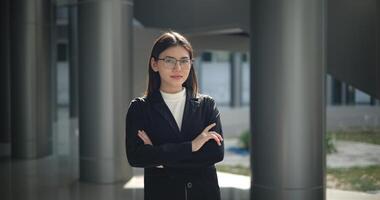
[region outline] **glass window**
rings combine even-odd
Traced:
[[[198,62],[199,80],[201,91],[201,93],[207,94],[213,97],[218,104],[226,106],[230,104],[231,100],[231,69],[231,65],[229,57],[229,52],[223,52],[218,51],[214,52],[207,52],[202,54],[202,61]],[[211,61],[204,61],[209,60]]]
[[[57,44],[57,58],[58,62],[63,62],[68,61],[68,57],[67,44],[62,43],[58,43],[60,44]]]
[[[242,77],[241,81],[242,91],[242,100],[241,100],[243,105],[249,105],[250,103],[250,63],[248,59],[247,58],[247,54],[243,54],[242,65]]]

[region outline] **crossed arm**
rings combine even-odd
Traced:
[[[215,131],[211,131],[209,130],[217,124],[215,123],[208,125],[191,143],[192,147],[192,152],[197,152],[206,142],[210,140],[214,140],[220,147],[222,144],[223,139],[221,135]],[[153,145],[153,144],[149,137],[144,130],[138,130],[138,137],[143,141],[145,145]]]
[[[206,166],[211,165],[222,160],[224,155],[223,138],[221,132],[221,127],[220,123],[219,112],[216,108],[214,109],[215,113],[211,119],[212,123],[206,127],[204,129],[194,140],[188,142],[178,143],[170,143],[159,145],[154,145],[148,135],[144,130],[141,130],[142,124],[138,124],[143,120],[139,120],[139,109],[137,103],[139,102],[134,102],[128,112],[126,123],[126,143],[128,162],[135,167],[153,167],[161,165],[175,167],[189,167]]]

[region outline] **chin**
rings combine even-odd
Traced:
[[[178,83],[174,84],[172,84],[173,87],[178,88],[182,88],[183,87],[183,83],[179,84],[180,83],[176,84]]]

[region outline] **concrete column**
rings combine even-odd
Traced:
[[[48,155],[52,152],[52,139],[51,104],[51,77],[51,39],[50,34],[52,19],[50,0],[10,0],[11,32],[11,51],[10,55],[11,61],[11,93],[12,103],[11,107],[12,151],[12,156],[20,158],[36,158]]]
[[[2,96],[0,99],[0,157],[1,161],[0,180],[0,193],[2,199],[11,199],[11,174],[12,170],[11,165],[11,159],[9,158],[10,150],[10,95],[10,80],[9,51],[10,47],[9,42],[10,32],[9,27],[10,23],[9,22],[9,0],[4,0],[0,7],[0,25],[2,29],[0,32],[0,92]]]
[[[70,87],[70,118],[78,118],[78,26],[77,21],[78,23],[77,14],[77,6],[74,6],[69,8],[69,71],[70,83],[69,81]]]
[[[346,104],[349,105],[354,105],[355,103],[355,91],[354,87],[348,84],[345,84],[346,96],[345,95],[346,100]]]
[[[331,76],[327,76],[326,74],[326,105],[332,105],[333,103],[333,94],[332,94],[334,90],[333,89],[332,79]]]
[[[333,77],[331,75],[332,79],[332,87],[333,93],[332,91],[333,99],[333,105],[342,105],[343,103],[343,96],[344,94],[342,93],[343,89],[342,86],[342,82],[341,82]]]
[[[234,107],[238,107],[241,105],[242,93],[242,56],[240,52],[235,52],[231,54],[231,85],[232,83],[231,90],[231,106]]]
[[[52,121],[53,124],[57,124],[58,118],[58,79],[59,73],[58,75],[57,56],[57,39],[58,41],[57,33],[58,29],[56,23],[56,19],[55,15],[57,7],[56,2],[56,0],[42,0],[50,2],[50,6],[51,26],[50,24],[48,32],[49,30],[50,43],[49,41],[50,65],[50,99],[48,99],[52,102],[49,104],[50,108],[51,115]]]
[[[0,91],[4,98],[0,98],[0,143],[10,143],[10,81],[9,50],[10,50],[9,41],[10,34],[9,27],[9,1],[5,0],[0,7],[0,25],[3,31],[0,31],[0,41],[1,39],[0,46]]]
[[[84,0],[78,2],[78,50],[79,82],[79,123],[80,145],[79,153],[80,159],[80,180],[85,181],[104,183],[110,183],[128,179],[132,174],[131,167],[128,167],[125,152],[125,117],[131,97],[132,89],[131,72],[132,66],[132,37],[133,1],[129,0],[98,0],[90,1]]]
[[[325,125],[325,97],[324,93],[325,75],[325,0],[258,0],[251,3],[251,50],[252,54],[251,87],[251,119],[252,141],[252,174],[251,199],[258,200],[318,200],[325,199],[324,175],[325,169],[324,139]]]
[[[341,105],[345,105],[348,104],[347,99],[347,87],[346,83],[342,82],[341,83]]]

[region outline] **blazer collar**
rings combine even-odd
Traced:
[[[186,98],[184,111],[183,115],[181,131],[180,130],[170,110],[164,101],[161,94],[159,90],[155,91],[148,97],[150,100],[154,109],[168,122],[170,126],[175,132],[181,136],[182,136],[181,132],[185,132],[188,128],[189,120],[191,120],[191,116],[192,114],[200,104],[199,97],[192,97],[192,90],[188,89],[186,89]]]

